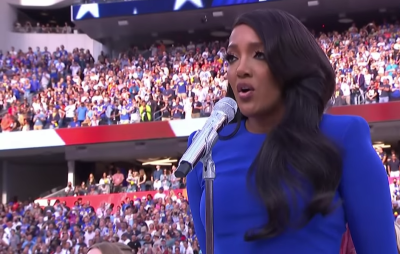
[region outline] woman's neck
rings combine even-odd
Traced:
[[[255,134],[266,134],[270,132],[276,125],[278,125],[281,120],[283,116],[283,107],[274,110],[274,113],[260,116],[256,116],[250,117],[247,119],[245,124],[247,131],[248,131]]]

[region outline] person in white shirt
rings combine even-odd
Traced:
[[[68,182],[67,187],[65,189],[65,193],[67,194],[71,193],[74,189],[74,187],[73,187],[71,182]]]
[[[81,68],[77,62],[73,61],[73,63],[70,67],[71,73],[72,71],[72,76],[74,76],[78,75],[78,74],[81,69]]]
[[[71,100],[70,99],[69,103],[70,104],[65,107],[65,109],[66,115],[65,115],[67,122],[68,123],[72,121],[75,116],[76,110],[76,104]]]
[[[103,218],[106,214],[105,204],[103,201],[98,208],[97,207],[96,214],[98,218]]]
[[[127,233],[123,233],[121,236],[121,240],[120,238],[119,242],[127,245],[130,241],[130,240]]]
[[[162,187],[158,189],[160,190],[154,195],[154,199],[157,200],[161,199],[164,200],[166,196],[166,194],[164,192],[164,188]]]
[[[189,241],[185,241],[184,243],[183,241],[183,245],[185,249],[185,250],[184,254],[194,254],[193,250],[190,243],[187,242]]]
[[[43,72],[41,75],[39,72],[39,77],[41,85],[44,90],[47,89],[47,85],[49,84],[50,80],[50,75],[47,71],[43,71]]]
[[[12,220],[8,220],[7,222],[7,226],[8,227],[4,228],[4,231],[2,241],[4,244],[8,246],[10,243],[11,236],[11,232],[13,225],[13,224]]]
[[[120,221],[120,228],[117,229],[116,233],[119,238],[121,238],[123,234],[127,233],[127,228],[128,226],[126,222],[122,221],[124,219],[120,218],[119,217]]]
[[[185,119],[191,119],[192,117],[192,106],[193,100],[192,102],[192,97],[187,97],[187,95],[185,94],[183,94],[182,99],[182,101],[184,109],[185,115]]]
[[[350,101],[351,95],[350,87],[345,77],[343,81],[341,84],[341,89],[343,93],[343,96],[345,100],[347,105],[350,105]]]
[[[55,65],[56,68],[58,72],[63,72],[63,71],[65,68],[65,64],[64,63],[60,61],[61,62],[57,62]]]
[[[94,233],[93,228],[92,226],[88,226],[86,227],[88,228],[84,229],[85,231],[85,235],[84,233],[85,239],[85,241],[84,239],[86,245],[89,246],[89,241],[93,239],[94,239],[95,235],[95,231]]]
[[[175,253],[176,253],[176,249],[179,248],[179,253],[181,254],[185,254],[185,248],[183,244],[183,242],[181,242],[178,240],[176,240],[174,245],[172,247],[172,252]]]

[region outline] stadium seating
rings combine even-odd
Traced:
[[[211,42],[200,44],[189,44],[184,47],[168,48],[162,44],[152,48],[148,58],[132,54],[121,54],[121,58],[114,61],[106,55],[100,55],[96,60],[89,52],[77,49],[69,52],[61,46],[53,51],[39,50],[34,52],[30,50],[18,51],[14,49],[0,53],[0,65],[4,66],[0,83],[0,108],[1,128],[2,132],[40,130],[50,128],[73,128],[119,124],[133,124],[149,121],[165,121],[205,117],[209,116],[215,102],[225,95],[228,85],[226,77],[227,64],[224,60],[225,52],[224,42]],[[172,172],[159,175],[159,182],[153,181],[149,187],[139,182],[137,174],[127,175],[125,187],[115,191],[113,176],[106,176],[98,181],[89,181],[76,188],[70,183],[64,191],[65,200],[60,197],[60,201],[53,200],[41,207],[37,204],[16,202],[0,206],[2,217],[6,221],[0,251],[15,253],[87,253],[88,246],[103,240],[126,243],[136,251],[145,246],[155,249],[153,253],[200,253],[185,196],[181,193],[182,181],[172,179]],[[329,58],[336,73],[337,87],[331,101],[332,106],[348,106],[362,104],[387,103],[400,100],[400,47],[399,26],[384,26],[370,25],[362,28],[351,27],[342,34],[320,34],[316,39]],[[89,200],[96,195],[119,195],[128,192],[121,203],[99,202],[94,206]],[[395,216],[400,212],[398,203],[394,202]],[[155,190],[152,194],[140,195],[140,191]],[[72,235],[78,236],[79,243],[71,242]],[[394,184],[394,193],[398,193],[398,185]],[[183,57],[181,61],[177,57],[178,52]],[[109,194],[113,191],[120,194]]]

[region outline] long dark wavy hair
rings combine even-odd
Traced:
[[[319,126],[325,108],[335,89],[335,74],[329,60],[312,35],[300,21],[293,16],[283,11],[267,9],[254,11],[241,15],[235,22],[233,27],[244,24],[252,28],[263,42],[265,49],[265,59],[272,74],[282,89],[282,99],[284,106],[284,114],[281,121],[270,131],[249,170],[248,177],[248,186],[257,192],[268,212],[268,223],[256,229],[249,229],[245,236],[245,241],[250,241],[277,236],[288,228],[293,226],[300,227],[306,224],[317,214],[328,215],[335,207],[334,197],[342,175],[342,160],[339,147],[324,135],[320,130]],[[240,127],[240,121],[246,118],[238,111],[236,116],[237,126],[234,132],[228,136],[220,137],[222,139],[228,139],[233,137]],[[226,96],[235,99],[230,85]],[[297,222],[293,221],[293,214],[303,214]],[[302,209],[295,212],[291,209]]]

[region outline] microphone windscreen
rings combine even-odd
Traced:
[[[220,111],[226,114],[228,119],[228,122],[231,122],[234,118],[236,114],[237,110],[237,104],[235,100],[231,98],[227,97],[225,97],[221,99],[215,104],[213,111]]]

